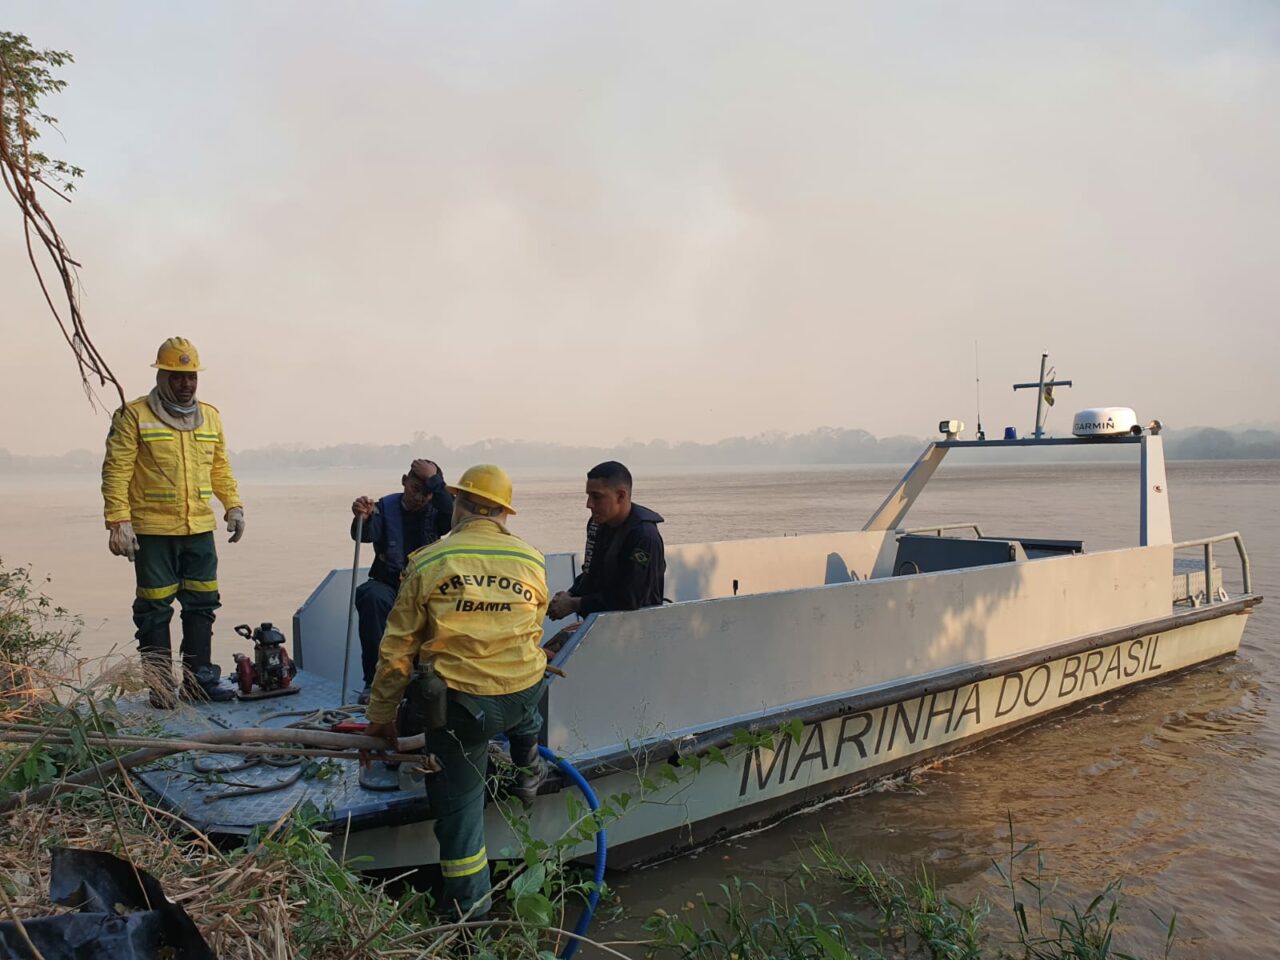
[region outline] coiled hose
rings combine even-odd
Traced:
[[[589,926],[600,897],[600,890],[603,884],[606,865],[607,847],[606,830],[600,825],[596,832],[596,860],[593,889],[588,898],[587,904],[574,929],[575,936],[570,938],[560,956],[562,960],[571,960],[580,945],[580,937],[584,936]],[[577,786],[592,812],[598,811],[600,806],[597,796],[580,772],[566,760],[558,757],[548,748],[540,745],[538,749],[541,757],[554,765]]]

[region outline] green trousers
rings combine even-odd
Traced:
[[[168,645],[168,626],[172,617],[172,604],[176,596],[182,608],[184,635],[209,634],[220,600],[217,581],[217,561],[213,533],[177,536],[138,534],[139,549],[134,564],[137,588],[132,610],[140,648],[155,648]],[[208,661],[208,652],[204,650],[204,660]]]
[[[546,681],[540,681],[524,691],[500,696],[479,696],[450,691],[446,727],[427,733],[426,752],[436,754],[444,770],[426,778],[426,789],[435,823],[435,834],[439,844],[444,887],[444,907],[477,918],[488,912],[490,889],[489,861],[484,838],[485,781],[490,739],[505,733],[514,743],[535,743],[542,723],[538,707]]]

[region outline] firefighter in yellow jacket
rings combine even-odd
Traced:
[[[489,910],[490,880],[483,825],[487,745],[492,738],[505,732],[520,773],[513,793],[531,801],[546,771],[537,751],[546,657],[539,643],[549,598],[542,554],[506,529],[504,519],[513,512],[511,479],[497,466],[481,465],[469,468],[449,491],[455,495],[453,528],[447,536],[411,554],[380,647],[379,661],[367,709],[368,735],[394,739],[398,734],[395,717],[417,656],[430,661],[449,687],[446,726],[427,733],[426,750],[439,758],[444,771],[427,777],[426,786],[440,851],[446,907],[474,919]]]
[[[237,542],[244,533],[244,511],[227,455],[219,411],[195,398],[200,364],[196,347],[184,338],[169,338],[158,349],[156,385],[149,394],[125,405],[113,417],[101,474],[110,552],[134,562],[137,586],[133,614],[139,648],[151,688],[151,703],[158,708],[172,707],[175,699],[170,632],[173,599],[181,604],[183,695],[191,699],[230,700],[234,689],[221,683],[219,669],[211,663],[212,629],[219,598],[214,540],[215,516],[209,501],[215,495],[223,508],[231,542]]]

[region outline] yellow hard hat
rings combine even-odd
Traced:
[[[158,350],[156,362],[152,366],[157,369],[175,372],[195,372],[201,370],[198,352],[195,347],[189,340],[179,337],[172,337],[163,342]]]
[[[455,494],[464,493],[500,506],[512,514],[517,513],[511,505],[512,495],[512,482],[506,472],[501,468],[492,464],[479,464],[467,469],[456,484],[446,484],[446,489]]]

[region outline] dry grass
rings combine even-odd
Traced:
[[[421,927],[421,898],[400,902],[388,895],[384,887],[366,882],[333,860],[325,836],[296,818],[283,819],[244,846],[227,852],[141,795],[126,775],[103,787],[65,795],[52,802],[21,808],[0,819],[0,915],[5,919],[29,919],[65,911],[48,900],[50,847],[63,846],[111,852],[153,875],[171,899],[184,907],[217,955],[230,960],[277,960],[302,956],[320,959],[383,955],[373,945],[384,939],[409,937]],[[62,729],[102,730],[96,721],[102,706],[95,696],[138,687],[138,677],[117,669],[76,690],[64,678],[26,668],[6,670],[7,687],[0,702],[0,720],[48,723],[51,711],[57,711]],[[38,744],[9,744],[0,748],[0,780],[21,766]]]
[[[334,860],[327,838],[313,827],[305,814],[286,817],[236,849],[224,850],[144,797],[125,774],[100,787],[74,792],[0,816],[0,920],[29,919],[66,911],[49,901],[50,849],[61,846],[111,852],[153,875],[169,898],[182,905],[218,956],[227,960],[281,960],[426,955],[422,932],[432,925],[421,895],[397,898]],[[96,739],[145,719],[117,716],[121,696],[140,692],[151,686],[135,656],[117,653],[91,662],[75,657],[75,637],[80,622],[50,601],[26,568],[9,569],[0,564],[0,722],[30,724],[57,731],[58,737],[31,744],[30,734],[0,742],[0,792],[57,781],[124,751],[103,749]]]
[[[557,927],[527,923],[515,918],[442,924],[421,893],[391,894],[386,883],[373,882],[336,861],[327,836],[313,827],[306,813],[295,810],[236,849],[222,848],[141,794],[124,770],[105,785],[90,786],[0,815],[0,919],[29,919],[65,911],[48,900],[51,847],[65,846],[113,853],[152,875],[174,902],[181,904],[217,955],[226,960],[283,960],[287,958],[442,957],[482,955],[532,959],[570,934]],[[145,718],[113,716],[115,696],[139,685],[140,670],[124,667],[78,688],[51,674],[23,673],[24,684],[0,692],[0,784],[35,751],[56,759],[58,781],[113,756],[99,744],[119,723],[126,727]],[[31,744],[35,727],[57,730],[57,736]],[[495,883],[495,899],[500,898],[520,869]],[[3,724],[25,724],[21,732],[3,729]],[[79,730],[79,748],[70,746],[74,730]],[[558,915],[568,906],[558,900]],[[621,954],[597,944],[604,953]]]
[[[96,797],[20,810],[0,824],[0,881],[9,902],[4,912],[24,919],[64,912],[48,901],[50,848],[55,845],[111,852],[155,876],[170,899],[182,905],[218,956],[227,960],[260,960],[306,956],[320,959],[383,955],[369,948],[381,927],[411,938],[416,931],[401,924],[385,924],[401,905],[379,888],[349,875],[353,887],[344,894],[341,917],[316,917],[318,905],[308,894],[320,879],[314,869],[315,849],[295,861],[287,854],[302,845],[323,846],[323,838],[305,829],[301,834],[279,822],[267,842],[225,853],[205,837],[186,828],[181,833],[168,814],[148,804],[126,788],[102,791]],[[305,935],[327,927],[330,938]],[[288,846],[290,836],[302,838],[298,846]]]

